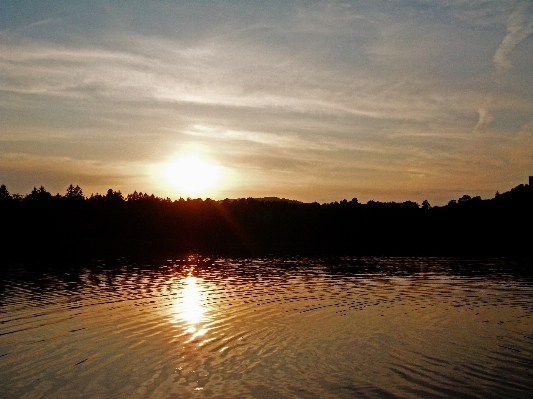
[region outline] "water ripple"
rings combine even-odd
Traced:
[[[50,398],[93,397],[171,398],[176,397],[314,397],[327,398],[350,397],[527,397],[533,389],[533,283],[528,263],[503,259],[465,260],[442,258],[262,258],[246,259],[186,257],[150,264],[122,261],[107,267],[102,261],[81,269],[26,269],[19,266],[5,269],[0,286],[0,387],[6,397]]]

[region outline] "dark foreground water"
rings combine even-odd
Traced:
[[[43,271],[23,271],[14,266],[4,271],[0,288],[0,398],[351,398],[435,397],[518,398],[533,397],[533,279],[528,271],[531,263],[503,259],[465,260],[437,258],[277,259],[204,259],[192,257],[147,265],[125,262],[108,266],[101,262],[85,268],[67,271],[49,267]]]

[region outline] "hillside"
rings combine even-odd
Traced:
[[[363,205],[355,199],[325,204],[296,202],[288,200],[246,199],[216,201],[193,199],[172,201],[137,192],[125,196],[110,189],[106,195],[96,195],[86,198],[80,188],[70,186],[66,194],[53,196],[42,187],[25,196],[10,195],[5,185],[0,188],[0,210],[3,251],[5,257],[77,256],[82,257],[117,256],[165,251],[245,254],[250,253],[347,254],[374,255],[530,255],[533,238],[533,189],[528,185],[519,185],[511,190],[486,200],[466,195],[441,207],[431,207],[426,201],[421,205],[414,202],[386,203],[371,201]]]

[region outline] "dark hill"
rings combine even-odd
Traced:
[[[442,207],[431,207],[426,201],[420,206],[415,202],[387,203],[372,201],[362,205],[356,199],[324,204],[299,202],[290,200],[246,199],[216,201],[192,199],[174,201],[136,192],[125,197],[120,193],[109,189],[106,195],[96,195],[86,198],[79,187],[70,186],[66,194],[53,196],[42,187],[25,196],[10,195],[5,186],[0,187],[0,211],[3,257],[15,259],[56,256],[96,257],[130,255],[165,251],[246,254],[272,253],[382,255],[520,255],[531,256],[531,244],[533,237],[533,189],[527,185],[521,185],[487,200],[466,195]]]

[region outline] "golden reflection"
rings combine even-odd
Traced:
[[[196,277],[192,276],[189,276],[184,279],[184,286],[182,290],[180,300],[177,304],[177,317],[189,324],[196,324],[203,320],[205,313],[205,309],[202,303],[203,296]]]
[[[208,308],[205,304],[205,287],[202,287],[201,280],[189,274],[183,281],[183,286],[180,291],[179,296],[174,305],[174,317],[176,321],[181,323],[185,322],[186,325],[185,334],[192,334],[187,342],[191,342],[205,335],[208,331],[203,324],[207,319],[206,313]]]

